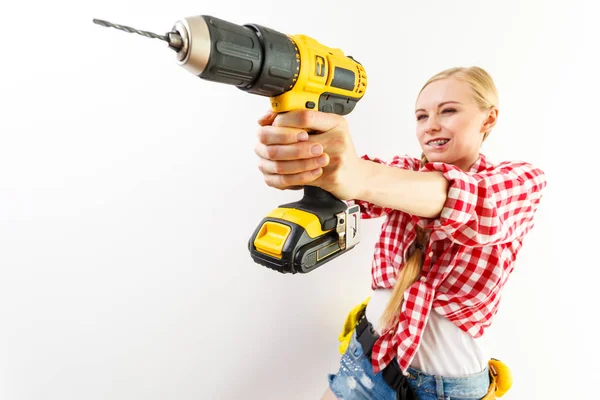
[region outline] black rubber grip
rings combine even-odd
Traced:
[[[203,16],[208,26],[211,44],[210,56],[206,67],[199,77],[206,80],[232,85],[254,94],[270,97],[278,95],[289,89],[293,83],[294,75],[299,69],[299,59],[295,46],[288,36],[267,28],[256,25],[238,25],[210,16]]]
[[[296,45],[288,36],[269,28],[253,24],[255,25],[245,25],[255,31],[260,39],[264,50],[264,59],[260,73],[256,80],[249,86],[245,88],[239,88],[254,94],[271,97],[279,95],[291,89],[295,81],[294,78],[299,74],[300,66],[300,57]]]
[[[329,230],[337,227],[337,219],[336,214],[345,211],[347,207],[346,203],[336,197],[332,194],[318,187],[310,186],[304,186],[304,194],[302,199],[298,201],[281,205],[280,208],[294,208],[302,210],[317,216],[321,224],[322,230]]]

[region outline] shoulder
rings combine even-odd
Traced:
[[[544,187],[546,186],[546,175],[544,170],[539,166],[531,162],[520,160],[505,160],[494,164],[482,155],[482,161],[480,166],[471,171],[476,175],[483,177],[488,177],[492,179],[505,180],[513,180],[522,183],[529,183]]]

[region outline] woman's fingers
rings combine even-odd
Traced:
[[[323,150],[322,144],[310,142],[300,142],[295,144],[283,145],[265,145],[259,142],[255,147],[255,153],[261,158],[274,161],[297,160],[313,158],[322,154]]]
[[[259,161],[259,170],[264,174],[280,174],[284,175],[295,174],[318,169],[326,166],[329,162],[329,158],[327,154],[323,154],[323,155],[304,160],[282,161],[273,161],[262,158]]]
[[[346,122],[345,118],[333,113],[328,113],[312,110],[296,110],[276,115],[273,119],[272,125],[277,126],[294,127],[304,129],[309,131],[324,132],[333,129],[341,124],[345,124]]]
[[[264,126],[258,129],[257,135],[259,142],[265,145],[284,144],[290,144],[302,141],[307,141],[309,137],[307,132],[298,128],[280,127],[268,126]]]
[[[261,127],[262,126],[272,125],[277,115],[276,113],[270,110],[264,115],[258,119],[258,123]]]
[[[255,152],[259,157],[259,169],[263,174],[265,182],[269,186],[281,189],[296,189],[318,181],[324,172],[323,168],[331,163],[329,155],[324,153],[323,144],[309,138],[307,131],[326,132],[345,123],[344,119],[338,116],[315,112],[300,111],[280,114],[269,113],[258,120],[260,127],[257,133],[258,141],[255,147]]]
[[[302,172],[303,173],[285,175],[277,174],[264,174],[264,179],[267,185],[276,188],[283,189],[296,188],[300,186],[306,185],[312,182],[320,176],[323,172],[322,167],[314,170]]]

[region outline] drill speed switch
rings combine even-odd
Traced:
[[[272,111],[278,113],[302,109],[311,109],[341,115],[348,115],[365,93],[367,84],[366,72],[361,64],[338,49],[325,46],[307,35],[288,35],[257,24],[238,25],[210,16],[203,15],[185,18],[175,23],[172,30],[163,36],[100,20],[93,20],[97,24],[165,41],[177,53],[177,63],[201,79],[233,86],[248,93],[270,98]],[[266,216],[254,231],[248,243],[249,250],[255,262],[282,273],[307,273],[350,250],[360,241],[360,212],[358,206],[351,207],[328,192],[316,187],[305,186],[303,198],[295,202],[281,205]]]

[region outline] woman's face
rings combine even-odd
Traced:
[[[464,170],[468,170],[471,165],[477,160],[484,133],[493,127],[497,118],[497,109],[481,110],[475,102],[472,90],[468,83],[460,81],[451,77],[431,83],[422,91],[417,100],[416,107],[417,137],[426,157],[429,162],[442,162],[455,165]]]

